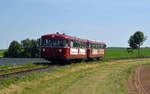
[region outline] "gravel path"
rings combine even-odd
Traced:
[[[45,63],[50,62],[41,58],[0,58],[0,66],[5,65],[14,65],[19,64],[32,63],[37,63],[35,62],[41,63]]]

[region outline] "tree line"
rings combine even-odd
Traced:
[[[36,58],[40,57],[40,39],[38,39],[34,40],[36,39],[29,40],[31,39],[27,39],[23,40],[21,42],[15,41],[15,40],[10,43],[8,50],[4,53],[4,57],[19,58]]]

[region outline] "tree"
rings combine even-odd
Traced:
[[[31,39],[33,40],[27,39],[23,40],[22,39],[21,43],[23,50],[22,56],[25,57],[29,58],[32,57],[32,58],[39,57],[40,49],[40,41],[39,40],[35,40]]]
[[[133,50],[138,49],[138,56],[140,56],[140,50],[141,44],[142,46],[147,37],[143,35],[145,34],[144,33],[140,31],[136,31],[131,37],[130,35],[130,39],[128,41],[129,45]]]
[[[31,46],[32,44],[29,39],[24,39],[26,40],[22,40],[21,43],[23,50],[22,56],[27,58],[31,57],[31,50],[32,52]]]
[[[31,52],[31,56],[34,57],[39,57],[40,49],[40,41],[38,40],[31,40],[32,45],[31,46],[32,51]]]
[[[9,48],[7,49],[9,50],[4,53],[4,57],[20,57],[21,49],[21,44],[20,43],[16,41],[12,41],[10,44]]]

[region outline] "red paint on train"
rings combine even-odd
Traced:
[[[63,34],[46,34],[48,35],[43,35],[41,38],[41,57],[49,60],[68,60],[77,59],[81,59],[85,58],[86,59],[99,58],[103,56],[105,56],[105,52],[106,44],[102,42],[99,42],[87,40],[74,37]]]

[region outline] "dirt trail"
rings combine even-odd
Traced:
[[[128,84],[127,86],[129,94],[150,94],[150,66],[141,66],[137,68],[130,77],[130,81],[129,79]]]

